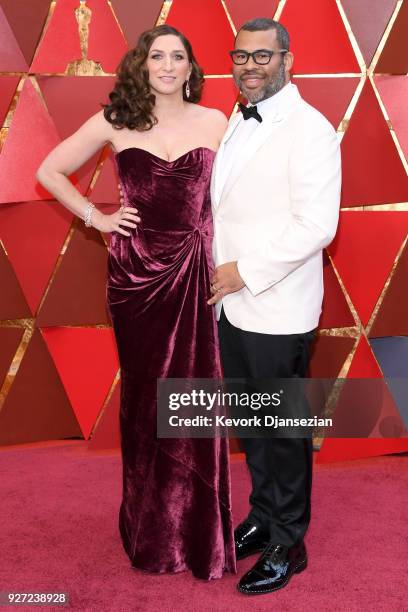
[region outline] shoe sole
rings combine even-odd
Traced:
[[[237,588],[239,592],[245,595],[251,595],[266,594],[280,589],[286,587],[289,582],[292,576],[297,573],[300,573],[306,569],[308,562],[306,558],[305,560],[300,563],[289,576],[285,583],[277,587],[272,588],[267,590],[257,591],[250,591],[242,590],[237,584]]]

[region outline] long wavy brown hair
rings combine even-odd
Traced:
[[[152,44],[157,37],[165,35],[175,35],[179,37],[187,53],[188,59],[192,66],[189,82],[190,90],[190,95],[188,99],[183,86],[183,100],[194,103],[200,102],[202,89],[204,82],[203,73],[194,56],[191,45],[185,36],[172,26],[166,25],[161,25],[142,33],[136,46],[124,55],[117,69],[117,80],[113,90],[109,93],[110,104],[102,104],[104,115],[107,121],[112,124],[114,128],[119,129],[127,128],[131,130],[144,131],[149,130],[157,123],[157,119],[154,115],[155,96],[150,89],[148,71],[146,67],[146,60]]]

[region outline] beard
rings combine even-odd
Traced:
[[[256,92],[252,92],[251,90],[247,90],[245,86],[245,81],[243,81],[238,77],[234,77],[235,82],[242,93],[248,99],[251,104],[255,104],[263,100],[271,97],[280,91],[285,86],[286,82],[285,66],[283,61],[282,61],[276,74],[270,77],[269,82],[262,88]]]

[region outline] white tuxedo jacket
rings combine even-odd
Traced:
[[[332,241],[337,228],[341,186],[341,166],[339,142],[336,132],[323,115],[302,99],[296,86],[292,85],[282,90],[275,112],[267,114],[259,128],[249,138],[246,146],[235,152],[236,158],[227,180],[221,186],[221,170],[225,144],[243,118],[240,112],[232,117],[214,162],[211,186],[214,226],[213,256],[216,266],[237,260],[239,272],[246,285],[243,289],[225,296],[222,301],[226,316],[233,325],[243,330],[273,334],[292,334],[310,331],[318,325],[323,295],[322,249]],[[220,314],[221,304],[217,304],[217,318]]]

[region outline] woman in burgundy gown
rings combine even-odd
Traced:
[[[133,566],[155,572],[177,572],[190,568],[195,576],[205,579],[218,578],[226,571],[236,572],[230,502],[228,441],[224,438],[176,439],[156,438],[156,387],[158,378],[219,378],[221,374],[214,310],[206,303],[210,296],[212,224],[209,185],[215,152],[226,126],[226,118],[218,111],[198,106],[203,82],[202,73],[184,36],[169,26],[160,26],[142,34],[136,47],[126,54],[118,68],[118,79],[103,110],[89,119],[77,132],[57,146],[44,161],[37,172],[37,178],[63,205],[102,232],[111,232],[108,263],[107,300],[115,334],[121,369],[120,431],[123,466],[123,494],[119,516],[119,526],[123,544]],[[125,205],[111,215],[105,215],[84,198],[67,178],[108,141],[113,148]],[[165,149],[174,151],[172,161]]]
[[[212,230],[210,180],[215,151],[205,146],[196,146],[171,162],[139,146],[129,146],[119,151],[115,156],[125,206],[136,208],[142,220],[129,237],[113,232],[109,248],[107,298],[116,338],[121,368],[121,392],[120,423],[123,464],[123,496],[119,517],[120,531],[125,549],[134,566],[157,572],[175,572],[190,568],[198,578],[219,578],[225,570],[235,571],[230,504],[228,444],[226,438],[204,439],[182,439],[156,438],[156,387],[158,378],[217,378],[221,376],[215,317],[212,308],[206,304],[210,293]]]

